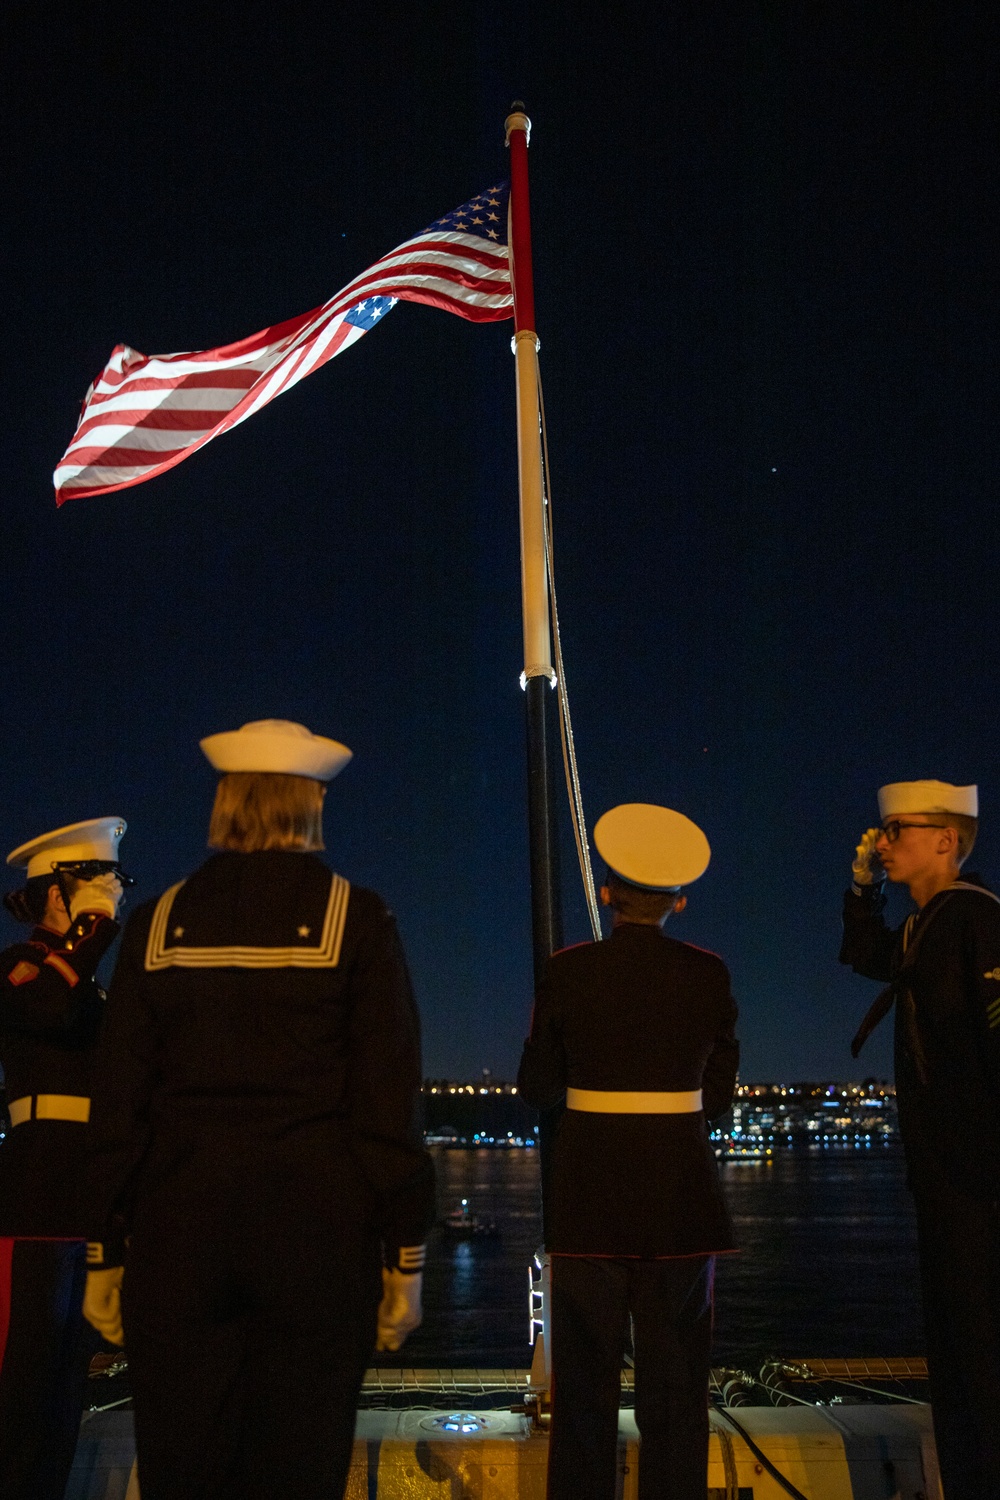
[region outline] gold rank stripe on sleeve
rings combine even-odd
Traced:
[[[79,976],[69,963],[56,952],[50,952],[43,962],[57,971],[72,989],[79,981]]]
[[[398,1254],[398,1267],[401,1271],[412,1274],[424,1269],[426,1258],[426,1244],[416,1246],[400,1247]]]
[[[1000,1022],[1000,996],[987,1006],[987,1018],[989,1029],[995,1028]]]
[[[230,967],[252,969],[293,967],[298,968],[332,968],[338,966],[350,891],[350,883],[335,873],[332,878],[320,943],[314,946],[257,947],[234,945],[206,946],[184,946],[167,943],[167,935],[173,903],[184,882],[180,882],[165,892],[157,904],[151,924],[145,952],[144,968],[149,973],[172,967],[191,968]]]
[[[7,977],[9,982],[12,986],[17,987],[37,978],[40,971],[38,966],[27,961],[19,961]]]

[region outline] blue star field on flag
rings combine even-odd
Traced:
[[[455,231],[472,235],[478,235],[493,244],[506,246],[507,242],[509,183],[503,182],[489,189],[431,224],[424,233]]]
[[[367,333],[399,300],[393,297],[374,296],[366,299],[348,311],[343,321]]]

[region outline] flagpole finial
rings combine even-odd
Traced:
[[[505,145],[509,146],[512,131],[519,130],[524,132],[526,144],[530,143],[531,122],[525,111],[524,101],[514,100],[511,105],[511,111],[505,122]]]

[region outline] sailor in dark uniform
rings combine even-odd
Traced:
[[[85,1312],[110,1338],[122,1338],[117,1296],[125,1260],[122,1306],[135,1410],[139,1482],[144,1500],[259,1499],[331,1500],[342,1493],[350,1461],[357,1396],[373,1347],[396,1349],[419,1322],[423,1241],[433,1215],[433,1175],[420,1133],[420,1023],[395,922],[379,896],[333,873],[320,858],[324,786],[351,758],[345,747],[288,721],[265,720],[201,741],[208,758],[221,773],[208,841],[218,852],[192,876],[137,911],[126,929],[109,999],[92,1119],[94,1199],[102,1209],[103,1264],[89,1277]]]
[[[27,885],[3,898],[10,913],[32,927],[31,936],[0,953],[0,1061],[5,1075],[10,1125],[0,1147],[0,1495],[5,1500],[62,1500],[77,1441],[89,1355],[98,1344],[80,1314],[85,1280],[86,1215],[83,1199],[92,1072],[104,997],[94,978],[99,963],[120,930],[115,917],[124,879],[117,870],[118,845],[126,825],[120,818],[101,818],[55,830],[12,851],[7,864],[27,870]]]
[[[845,895],[841,960],[866,977],[891,982],[868,1012],[851,1048],[856,1057],[869,1034],[895,1002],[895,1069],[899,1118],[915,1205],[934,1426],[945,1500],[967,1500],[1000,1493],[1000,1293],[997,1274],[1000,1253],[1000,902],[975,875],[960,874],[978,829],[978,788],[931,781],[888,784],[878,792],[882,827],[869,829],[858,846],[851,889]],[[907,886],[918,908],[896,932],[884,922],[884,877]]]
[[[614,912],[610,939],[565,950],[551,957],[540,987],[517,1081],[523,1098],[540,1109],[567,1102],[552,1146],[546,1247],[551,1254],[552,1424],[548,1500],[611,1500],[615,1492],[620,1376],[630,1313],[634,1339],[636,1421],[640,1431],[639,1495],[641,1499],[704,1500],[706,1493],[709,1379],[714,1255],[735,1248],[707,1125],[731,1105],[737,1070],[736,1013],[727,968],[717,956],[664,935],[662,922],[687,904],[679,890],[703,874],[711,853],[703,832],[676,811],[633,803],[607,812],[595,828],[595,843],[610,868],[601,898]]]

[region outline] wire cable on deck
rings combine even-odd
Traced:
[[[535,357],[543,463],[543,494],[545,554],[550,596],[554,662],[559,710],[560,735],[564,770],[572,824],[590,923],[595,941],[600,941],[602,935],[577,763],[562,649],[553,564],[553,535],[550,467],[541,374],[536,350]]]
[[[717,1409],[717,1415],[729,1423],[740,1435],[758,1461],[777,1483],[795,1500],[809,1500],[790,1480],[783,1475],[755,1442],[746,1430],[727,1409]]]
[[[739,1481],[732,1436],[716,1423],[714,1429],[719,1440],[725,1479],[725,1500],[739,1500]]]
[[[892,1401],[904,1404],[924,1405],[926,1403],[917,1398],[910,1397],[905,1394],[883,1390],[878,1387],[841,1377],[828,1377],[829,1383],[841,1385],[873,1394],[883,1396]]]

